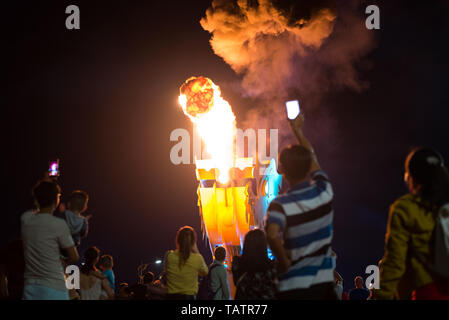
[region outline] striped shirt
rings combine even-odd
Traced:
[[[319,170],[311,174],[312,183],[306,182],[294,186],[284,194],[277,197],[271,202],[268,211],[266,224],[278,224],[283,234],[284,247],[292,261],[292,264],[288,271],[279,277],[279,291],[287,291],[308,288],[313,285],[334,281],[335,260],[331,255],[331,244],[333,232],[333,215],[332,206],[333,192],[327,176],[323,171]]]

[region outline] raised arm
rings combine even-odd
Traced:
[[[311,152],[312,156],[311,170],[309,171],[313,172],[321,169],[321,168],[318,162],[317,157],[312,146],[310,142],[305,136],[302,129],[303,127],[304,121],[304,117],[301,113],[297,118],[293,120],[289,120],[291,127],[294,132],[299,144]]]
[[[200,254],[200,261],[199,268],[198,272],[200,276],[207,276],[209,272],[208,266],[206,264],[203,257]]]
[[[80,258],[76,247],[74,246],[68,248],[66,248],[65,251],[67,255],[67,260],[66,258],[67,263],[69,263],[76,264]]]

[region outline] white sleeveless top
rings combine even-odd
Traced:
[[[81,300],[100,300],[100,296],[102,295],[102,282],[98,277],[95,281],[94,285],[89,289],[80,289],[80,292]]]

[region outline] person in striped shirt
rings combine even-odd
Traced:
[[[321,170],[312,146],[303,133],[302,128],[305,118],[301,115],[295,119],[290,121],[291,126],[297,138],[299,145],[290,146],[282,150],[279,157],[279,171],[287,181],[291,187],[286,193],[278,196],[271,202],[267,212],[265,224],[268,242],[272,251],[278,262],[279,284],[278,299],[309,300],[338,300],[334,287],[334,278],[335,260],[332,254],[331,246],[333,231],[333,212],[332,208],[333,190],[326,174]]]

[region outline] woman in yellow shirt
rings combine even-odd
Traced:
[[[170,300],[194,300],[198,292],[198,276],[206,276],[208,273],[208,268],[203,258],[199,252],[197,246],[197,236],[195,230],[189,226],[184,226],[178,230],[176,238],[176,250],[167,252],[165,256],[164,269],[167,285],[167,298]]]
[[[405,175],[404,179],[409,189],[410,193],[400,198],[391,206],[387,228],[385,252],[384,256],[380,263],[380,290],[374,290],[374,299],[414,299],[418,300],[431,299],[449,299],[449,286],[448,281],[437,276],[430,271],[428,265],[432,261],[433,241],[433,232],[435,228],[436,216],[441,206],[449,202],[449,174],[442,157],[436,150],[420,148],[413,151],[408,155],[405,164]]]

